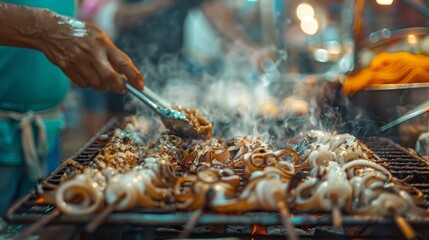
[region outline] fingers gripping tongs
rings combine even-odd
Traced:
[[[171,104],[147,87],[145,87],[143,92],[141,92],[136,89],[127,82],[124,82],[126,88],[128,92],[144,103],[157,113],[166,128],[170,130],[174,134],[181,137],[186,138],[199,138],[199,135],[195,128],[194,128],[184,114],[177,110],[171,108]]]

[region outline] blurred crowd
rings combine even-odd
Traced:
[[[310,1],[284,0],[112,0],[78,0],[78,18],[94,23],[102,28],[112,38],[116,45],[130,56],[145,77],[147,86],[159,92],[166,92],[173,96],[184,92],[174,86],[183,83],[179,79],[193,79],[186,87],[198,90],[194,85],[203,84],[202,79],[214,81],[225,77],[226,72],[233,75],[232,79],[241,81],[248,85],[255,85],[262,74],[273,72],[290,74],[325,73],[341,73],[350,71],[353,67],[354,42],[352,29],[355,1],[345,0],[326,0]],[[68,130],[65,134],[76,135],[74,141],[69,137],[65,147],[65,155],[72,153],[99,130],[111,117],[135,111],[134,107],[124,96],[99,92],[88,89],[73,88],[65,102]],[[364,36],[384,28],[395,29],[428,25],[428,19],[417,13],[402,1],[394,1],[390,6],[383,6],[374,1],[366,1],[363,14]],[[184,91],[191,97],[193,93]]]

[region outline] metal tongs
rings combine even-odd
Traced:
[[[390,122],[381,127],[380,126],[380,131],[386,131],[386,130],[399,124],[415,117],[428,111],[429,111],[429,100],[428,100],[424,102],[411,110],[402,116],[393,121]]]
[[[158,95],[146,86],[145,87],[143,92],[139,91],[129,84],[128,82],[124,81],[125,86],[127,91],[143,102],[153,110],[157,113],[166,128],[168,129],[174,134],[180,137],[187,138],[193,138],[198,139],[202,137],[197,131],[191,124],[184,114],[177,110],[172,109],[170,103]]]

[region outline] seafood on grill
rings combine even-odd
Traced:
[[[181,165],[190,165],[190,172],[196,173],[199,167],[205,167],[205,168],[217,165],[226,165],[230,158],[230,152],[225,142],[218,138],[211,138],[211,139],[199,142],[195,144],[189,148],[183,151],[183,160],[181,161]]]
[[[206,139],[208,139],[213,136],[212,135],[212,124],[200,114],[198,110],[194,108],[189,108],[182,106],[174,105],[176,106],[172,106],[172,109],[177,110],[184,114],[187,119],[188,119],[190,123],[200,136],[201,136]]]
[[[198,171],[197,175],[183,176],[178,178],[174,188],[174,195],[177,202],[176,207],[181,210],[190,211],[205,207],[216,210],[218,206],[221,206],[232,201],[235,201],[237,193],[237,188],[240,182],[240,177],[235,174],[233,170],[226,168],[222,169],[212,168],[208,168]],[[190,187],[185,187],[186,184]]]
[[[101,209],[104,205],[104,197],[103,191],[105,190],[107,183],[107,179],[99,170],[87,168],[82,173],[77,175],[73,178],[63,183],[53,192],[50,193],[55,195],[55,202],[56,206],[62,213],[70,215],[85,215],[93,213]]]
[[[183,158],[184,142],[182,138],[172,135],[168,135],[164,134],[157,138],[153,141],[142,147],[144,153],[143,156],[147,158],[151,158],[151,157],[164,159],[171,163],[175,169],[179,168]]]
[[[130,171],[134,166],[137,166],[140,161],[140,158],[138,150],[135,145],[131,144],[130,139],[128,138],[114,138],[114,141],[109,143],[94,157],[90,167],[92,168],[103,169],[110,167],[115,169],[119,172],[122,173]]]
[[[287,171],[284,169],[277,167],[268,166],[262,170],[258,170],[253,172],[249,180],[241,194],[235,199],[231,199],[220,204],[218,204],[212,207],[216,212],[243,212],[255,210],[278,210],[278,204],[274,195],[278,194],[281,199],[288,199],[288,193],[289,183],[292,178],[292,176],[289,171],[293,171],[293,166],[289,166]]]
[[[244,167],[246,163],[245,156],[246,153],[263,153],[274,150],[272,145],[266,142],[262,141],[260,137],[256,136],[243,136],[245,137],[236,138],[231,141],[227,144],[231,146],[227,149],[231,152],[231,158],[227,165],[232,168],[237,167]]]
[[[117,173],[122,173],[130,171],[133,167],[137,166],[140,162],[140,155],[139,151],[136,146],[132,144],[129,138],[125,138],[113,137],[112,141],[108,144],[94,156],[91,162],[83,164],[71,159],[66,159],[63,164],[73,167],[65,172],[61,178],[61,182],[64,182],[72,178],[76,175],[82,173],[86,169],[97,169],[102,172],[109,176],[113,175]]]
[[[123,175],[118,175],[114,177],[108,182],[105,194],[105,199],[108,204],[113,204],[121,195],[125,195],[118,206],[117,210],[123,210],[138,207],[145,207],[152,208],[165,206],[164,202],[171,196],[170,186],[172,186],[176,180],[175,177],[175,171],[170,162],[160,159],[149,158],[144,160],[144,164],[136,167]]]
[[[393,177],[385,167],[372,161],[373,154],[362,146],[354,135],[329,133],[318,131],[311,131],[297,148],[278,148],[256,136],[245,136],[226,141],[220,138],[210,138],[186,143],[182,138],[172,135],[162,135],[145,145],[125,133],[140,126],[132,120],[123,132],[115,130],[110,142],[88,163],[80,163],[74,160],[67,160],[63,163],[71,167],[61,179],[60,185],[49,193],[44,193],[46,201],[55,203],[62,213],[72,215],[82,215],[94,213],[109,205],[117,210],[129,210],[137,207],[176,209],[182,211],[209,210],[222,213],[234,213],[258,210],[278,211],[281,206],[305,211],[346,212],[352,214],[368,216],[428,216],[427,210],[420,207],[424,201],[422,192]]]
[[[272,166],[277,167],[277,166],[291,176],[294,174],[294,166],[287,160],[281,158],[287,155],[292,155],[293,159],[292,163],[299,161],[299,157],[297,153],[293,150],[289,149],[281,150],[275,152],[271,151],[267,152],[262,151],[260,152],[254,151],[256,152],[248,153],[244,154],[243,159],[246,165],[245,166],[244,177],[249,178],[255,171],[259,171],[263,170],[267,167]]]
[[[317,131],[311,131],[307,136],[305,144],[306,149],[303,152],[301,158],[303,161],[294,167],[300,170],[313,169],[318,165],[332,161],[336,161],[342,165],[350,161],[357,159],[369,159],[369,158],[365,150],[361,147],[356,138],[356,137],[350,134],[333,134]]]
[[[418,190],[414,188],[404,186],[402,182],[392,177],[391,173],[384,168],[372,162],[364,160],[355,160],[343,166],[343,170],[346,170],[350,168],[360,168],[354,170],[352,174],[348,173],[350,177],[349,181],[353,190],[353,203],[350,209],[350,213],[357,215],[372,216],[405,216],[410,217],[423,216],[427,215],[427,210],[423,209],[417,206],[423,203],[423,194]],[[413,197],[411,195],[412,191],[417,191],[417,196]]]
[[[348,181],[346,174],[338,163],[334,161],[330,161],[324,166],[320,166],[320,169],[324,169],[323,171],[313,171],[313,173],[317,172],[317,176],[312,176],[307,178],[294,189],[291,191],[291,195],[295,198],[293,203],[296,208],[306,210],[316,210],[331,211],[334,209],[341,209],[346,208],[350,205],[352,197],[352,189]]]

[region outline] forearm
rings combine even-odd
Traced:
[[[209,21],[222,36],[228,40],[232,42],[236,43],[240,46],[246,51],[251,51],[258,48],[257,44],[253,43],[237,26],[236,16],[234,11],[231,7],[227,6],[223,0],[219,0],[213,1],[207,3],[202,6],[202,10]]]
[[[41,34],[40,29],[36,26],[40,22],[39,18],[47,17],[45,15],[49,14],[48,10],[32,8],[6,3],[0,3],[0,45],[14,46],[16,47],[37,48],[37,44],[35,43],[35,39]]]
[[[143,19],[149,17],[156,12],[159,8],[156,4],[152,3],[140,3],[136,4],[124,3],[123,2],[119,4],[118,9],[115,16],[115,23],[117,27],[126,27],[131,26]]]
[[[38,50],[44,53],[47,59],[62,69],[63,72],[73,81],[81,87],[92,87],[97,90],[108,90],[117,93],[125,93],[122,76],[124,76],[129,83],[140,90],[143,89],[144,81],[140,73],[128,56],[115,46],[104,32],[93,24],[79,21],[73,18],[60,15],[48,10],[14,5],[4,3],[0,3],[0,45],[30,48]]]

